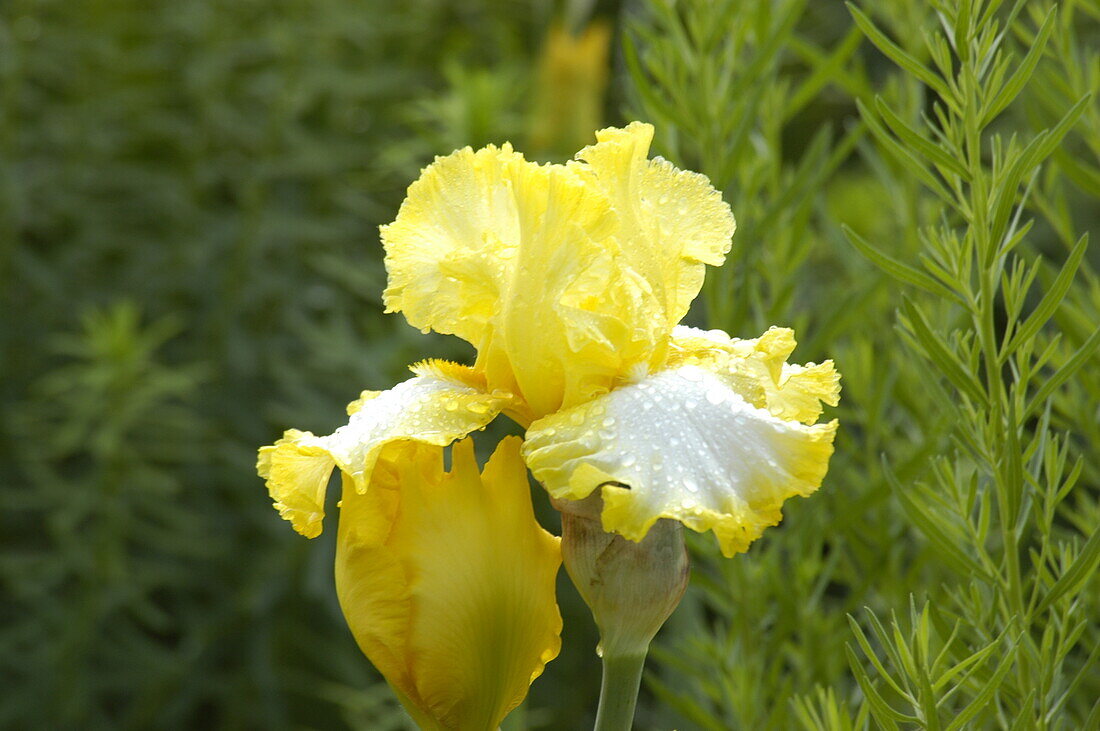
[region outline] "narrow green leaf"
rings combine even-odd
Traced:
[[[939,94],[944,100],[950,104],[954,102],[954,98],[945,82],[930,69],[925,66],[891,40],[856,6],[851,2],[845,2],[856,23],[863,32],[880,51],[898,65],[911,73]]]
[[[629,72],[634,81],[633,86],[642,96],[646,105],[651,109],[670,121],[676,121],[678,116],[675,110],[658,97],[648,80],[648,76],[642,67],[635,42],[631,33],[627,32],[622,34],[623,55]]]
[[[964,164],[947,152],[941,146],[930,140],[911,127],[896,114],[881,98],[876,96],[874,101],[875,109],[878,113],[899,138],[911,145],[928,159],[942,168],[946,168],[963,178],[967,178],[968,172]]]
[[[945,731],[956,731],[967,727],[967,724],[987,707],[999,689],[1006,675],[1016,660],[1018,640],[1007,650],[990,679],[974,697],[972,701],[956,716]]]
[[[1062,574],[1040,602],[1035,613],[1041,615],[1054,603],[1067,594],[1071,594],[1093,575],[1100,564],[1100,530],[1096,530],[1091,535],[1068,569]]]
[[[924,314],[905,296],[901,309],[908,321],[912,332],[933,362],[956,388],[970,396],[975,401],[982,404],[987,403],[987,395],[970,368],[960,361],[957,355],[949,348],[944,340],[933,331]]]
[[[962,63],[966,63],[970,56],[969,39],[970,41],[972,7],[971,0],[963,0],[957,10],[956,21],[953,30],[953,36],[955,51]]]
[[[1056,10],[1053,6],[1048,12],[1031,47],[1023,60],[1011,77],[1007,80],[982,116],[981,127],[985,127],[1013,101],[1026,85],[1040,60],[1050,35],[1055,25]]]
[[[996,200],[990,222],[992,241],[999,242],[1004,237],[1016,198],[1019,185],[1035,168],[1051,155],[1087,108],[1092,98],[1091,94],[1086,94],[1072,107],[1066,113],[1055,126],[1036,135],[1023,150],[998,185]],[[986,265],[990,264],[1001,251],[1001,247],[993,246],[987,251]]]
[[[922,657],[921,662],[917,665],[919,686],[919,704],[923,718],[924,728],[928,731],[940,731],[941,725],[937,709],[937,704],[931,681],[928,675],[926,664],[926,658]]]
[[[850,645],[846,645],[845,650],[850,667],[861,689],[871,708],[871,712],[877,721],[883,728],[896,731],[898,729],[897,722],[910,723],[916,723],[920,720],[913,716],[908,716],[896,710],[889,705],[876,690],[866,672],[862,667]]]
[[[858,643],[861,649],[880,676],[892,689],[904,698],[908,698],[908,694],[897,684],[889,673],[888,673],[871,646],[866,636],[856,620],[849,614],[847,616],[850,628]]]
[[[703,708],[695,699],[688,695],[672,689],[654,674],[646,673],[645,678],[646,687],[650,689],[661,702],[695,724],[700,728],[712,731],[721,731],[726,727],[721,720]]]
[[[1034,702],[1037,690],[1032,688],[1024,698],[1022,703],[1019,704],[1020,711],[1012,725],[1007,731],[1033,731],[1036,727],[1036,720],[1031,710],[1034,706]],[[1085,728],[1096,728],[1086,724]]]
[[[943,284],[929,275],[897,260],[884,253],[869,243],[846,225],[842,225],[842,229],[850,242],[857,250],[886,273],[897,280],[917,287],[942,298],[956,301],[960,304],[964,304],[963,300],[958,295]]]
[[[944,185],[932,170],[927,167],[909,148],[902,144],[881,125],[877,119],[867,108],[862,101],[857,99],[856,104],[862,118],[876,137],[893,157],[900,162],[925,185],[945,202],[954,205],[955,197]]]
[[[895,476],[885,466],[887,479],[908,517],[925,536],[950,567],[963,577],[977,576],[987,583],[991,583],[988,575],[978,562],[964,552],[962,548],[943,530],[941,521],[935,516],[930,515],[913,498],[909,490],[903,489]]]
[[[1042,406],[1053,393],[1082,367],[1091,360],[1095,352],[1100,346],[1100,328],[1097,328],[1089,338],[1055,373],[1037,392],[1030,402],[1022,418],[1027,418]]]
[[[1100,643],[1096,643],[1093,647],[1088,657],[1079,669],[1065,691],[1051,707],[1047,714],[1046,719],[1048,723],[1052,722],[1068,699],[1075,696],[1078,689],[1085,680],[1092,677],[1091,673],[1098,660],[1100,660]]]
[[[1078,159],[1061,147],[1054,152],[1055,158],[1067,177],[1075,183],[1083,190],[1096,198],[1100,198],[1100,168],[1086,163]]]
[[[1075,277],[1088,246],[1089,236],[1086,232],[1077,242],[1053,283],[1034,310],[1016,332],[1007,346],[1002,349],[999,359],[1001,363],[1023,343],[1033,338],[1053,315],[1065,297]]]

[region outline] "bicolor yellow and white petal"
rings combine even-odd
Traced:
[[[706,265],[721,266],[730,248],[736,224],[731,210],[706,177],[695,172],[679,170],[663,158],[647,159],[655,128],[649,124],[634,122],[624,128],[607,128],[596,133],[597,143],[580,151],[577,156],[598,186],[609,197],[620,226],[619,238],[625,255],[634,269],[649,283],[661,306],[661,314],[666,332],[670,331],[683,317],[702,286]]]
[[[645,377],[581,406],[537,420],[528,430],[524,453],[529,468],[555,498],[580,500],[602,486],[604,529],[638,542],[659,518],[672,518],[697,531],[714,530],[724,555],[740,553],[768,527],[780,522],[782,502],[793,495],[808,496],[820,486],[833,450],[836,421],[812,426],[781,418],[748,402],[725,377],[697,365],[683,365]]]
[[[512,391],[526,407],[529,419],[582,402],[609,389],[616,378],[640,363],[650,363],[662,349],[669,331],[646,278],[634,271],[618,242],[619,223],[607,197],[579,165],[536,165],[506,145],[473,151],[467,148],[438,159],[413,183],[394,223],[381,227],[389,280],[384,296],[388,311],[402,311],[413,326],[461,336],[478,348],[477,369],[486,375],[489,387]]]
[[[496,729],[502,718],[523,700],[531,683],[560,649],[561,620],[555,600],[555,579],[561,562],[559,540],[538,526],[533,514],[527,474],[519,453],[520,439],[511,436],[502,441],[480,476],[470,439],[454,445],[452,471],[444,473],[442,449],[412,443],[394,444],[385,449],[365,494],[358,494],[346,481],[339,522],[335,581],[342,609],[359,646],[390,683],[414,719],[425,729]]]
[[[752,405],[766,409],[777,417],[812,424],[821,416],[823,403],[834,407],[839,403],[840,376],[830,359],[820,364],[797,365],[786,362],[796,346],[793,331],[788,328],[772,327],[759,338],[751,339],[732,338],[721,330],[704,330],[680,326],[674,329],[667,364],[670,368],[682,365],[699,365],[717,374]]]
[[[349,422],[328,436],[317,436],[305,431],[289,430],[273,445],[260,448],[256,471],[265,479],[276,508],[300,534],[313,538],[321,533],[326,491],[332,469],[337,467],[348,476],[358,491],[365,491],[381,448],[392,442],[407,440],[442,446],[484,427],[509,403],[510,394],[502,392],[487,393],[477,385],[482,378],[468,369],[452,364],[450,369],[430,363],[418,365],[421,374],[383,392],[366,392],[348,406]]]

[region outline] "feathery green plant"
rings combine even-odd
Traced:
[[[900,48],[860,9],[851,7],[856,23],[882,53],[926,86],[931,111],[908,119],[879,98],[860,108],[879,145],[932,193],[940,208],[922,221],[920,268],[899,260],[853,233],[852,244],[911,290],[899,308],[900,329],[909,347],[930,366],[923,384],[932,397],[924,407],[951,414],[951,424],[927,478],[903,486],[887,466],[887,476],[908,517],[955,576],[944,595],[911,617],[911,635],[874,626],[883,652],[893,660],[891,673],[855,624],[859,646],[876,671],[869,674],[854,652],[849,654],[853,670],[880,727],[912,722],[924,728],[960,729],[978,723],[1025,728],[1079,728],[1100,721],[1100,704],[1076,692],[1094,671],[1095,595],[1084,590],[1100,564],[1100,531],[1078,529],[1063,517],[1073,511],[1083,463],[1066,434],[1053,430],[1049,419],[1055,391],[1096,358],[1100,329],[1075,349],[1063,346],[1051,321],[1074,281],[1086,251],[1088,235],[1081,236],[1044,288],[1036,286],[1037,275],[1049,265],[1026,244],[1033,223],[1024,214],[1034,179],[1093,100],[1085,93],[1050,127],[1027,139],[994,130],[997,120],[1027,86],[1056,24],[1056,8],[1041,17],[1025,55],[1016,55],[1005,40],[1020,20],[1021,2],[999,15],[1000,2],[939,2],[934,9],[942,26],[926,36],[930,61],[921,61]]]
[[[1088,95],[1097,83],[1089,37],[1052,13],[994,2],[894,3],[876,8],[877,21],[853,7],[850,23],[799,2],[771,4],[653,2],[629,27],[623,53],[638,114],[663,122],[665,153],[718,179],[738,215],[733,281],[708,280],[707,322],[741,333],[786,318],[811,337],[806,354],[833,353],[845,377],[838,451],[819,505],[789,508],[785,532],[736,562],[697,565],[691,613],[671,629],[650,684],[659,700],[697,728],[788,728],[792,714],[805,728],[969,728],[1018,722],[1028,728],[1074,728],[1097,721],[1090,706],[1096,695],[1096,575],[1100,555],[1095,490],[1083,452],[1095,454],[1096,355],[1095,278],[1085,260],[1087,237],[1075,232],[1088,205],[1066,195],[1065,180],[1088,184],[1090,166],[1069,154],[1065,135],[1089,137],[1096,108]],[[836,141],[825,130],[801,146],[789,134],[806,101],[827,95],[858,108],[861,122]],[[1022,116],[1018,98],[1036,69],[1052,82]],[[1028,211],[1042,213],[1068,249],[1049,251],[1050,236],[1033,234]],[[881,63],[858,45],[864,36],[900,70],[882,81]],[[844,252],[837,226],[878,273]],[[806,36],[835,26],[827,52]],[[1020,139],[1021,116],[1036,134]],[[891,331],[896,306],[901,330]]]

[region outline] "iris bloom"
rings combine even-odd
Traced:
[[[534,101],[531,114],[530,143],[535,149],[567,155],[590,138],[592,131],[600,126],[609,72],[611,27],[605,20],[595,20],[575,34],[562,23],[554,24],[549,30],[540,53]]]
[[[432,360],[412,367],[415,376],[382,393],[369,392],[351,406],[349,423],[323,438],[294,430],[261,452],[259,469],[281,514],[307,537],[320,534],[327,482],[334,466],[344,473],[337,584],[344,611],[361,646],[417,718],[450,728],[494,727],[557,650],[559,621],[551,578],[559,560],[556,544],[533,521],[521,459],[560,506],[602,493],[602,530],[637,543],[659,519],[671,519],[697,531],[713,531],[725,556],[742,551],[767,527],[779,522],[784,499],[816,491],[827,469],[837,422],[817,423],[823,404],[837,404],[840,380],[831,362],[801,366],[786,363],[796,343],[790,330],[775,327],[749,341],[678,325],[703,284],[705,266],[723,264],[736,225],[729,208],[705,177],[647,156],[654,129],[645,123],[597,132],[597,141],[565,165],[535,165],[507,144],[440,156],[411,186],[395,221],[381,229],[389,278],[384,297],[388,312],[402,312],[414,327],[459,336],[478,349],[473,367]],[[485,426],[502,412],[526,428],[525,442],[505,441],[479,481],[467,441],[457,448],[453,470],[444,475],[439,449]]]

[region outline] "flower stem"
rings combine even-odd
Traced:
[[[610,656],[606,654],[603,658],[603,671],[601,692],[594,731],[630,731],[632,725],[645,657],[644,653],[640,655]]]

